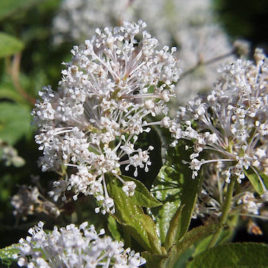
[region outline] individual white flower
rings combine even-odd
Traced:
[[[66,267],[70,268],[97,267],[126,267],[133,268],[141,266],[145,263],[145,259],[141,257],[139,253],[123,248],[124,244],[122,242],[114,241],[108,236],[103,236],[105,232],[104,232],[103,228],[98,234],[93,225],[87,227],[88,223],[85,222],[79,226],[79,228],[72,224],[59,228],[55,226],[52,232],[46,232],[43,230],[44,222],[39,222],[37,226],[29,229],[30,236],[25,239],[20,239],[18,247],[19,253],[15,257],[18,261],[18,265],[30,268],[37,267],[51,268]]]
[[[35,137],[43,156],[40,161],[43,170],[51,169],[56,171],[64,176],[64,182],[57,184],[59,188],[50,192],[57,200],[61,191],[74,190],[76,200],[79,193],[94,195],[106,209],[102,210],[103,214],[108,208],[110,212],[115,211],[106,188],[106,175],[111,174],[121,180],[123,187],[125,183],[120,177],[120,166],[125,165],[127,170],[132,165],[135,169],[134,176],[137,176],[138,168],[144,168],[146,172],[151,164],[149,154],[153,147],[144,150],[136,147],[136,141],[141,133],[150,131],[150,126],[157,125],[164,127],[168,124],[163,124],[162,117],[168,122],[168,108],[167,103],[174,94],[174,84],[178,78],[179,72],[176,60],[173,55],[176,50],[165,47],[158,49],[158,41],[145,31],[146,24],[141,21],[137,23],[124,22],[123,26],[112,28],[106,28],[102,31],[98,29],[92,39],[85,41],[81,47],[75,46],[72,51],[73,57],[72,61],[66,64],[66,69],[62,71],[62,79],[59,83],[58,92],[52,92],[51,88],[45,88],[40,94],[42,100],[37,103],[33,113],[36,123],[39,127],[39,134]]]
[[[267,155],[268,149],[267,136],[268,122],[267,124],[268,108],[268,87],[267,83],[268,71],[267,58],[260,50],[256,50],[255,54],[256,64],[250,61],[240,59],[228,65],[224,65],[220,71],[221,75],[214,88],[205,101],[199,97],[189,103],[186,107],[179,109],[178,116],[178,124],[174,123],[170,128],[174,137],[191,140],[194,142],[194,152],[191,156],[191,162],[190,166],[194,172],[193,176],[196,176],[201,165],[216,162],[222,164],[220,168],[223,174],[227,175],[226,182],[230,182],[230,174],[235,177],[239,183],[245,177],[244,170],[251,168],[257,174],[264,189],[266,189],[258,172],[263,172],[267,174]],[[213,157],[209,159],[199,161],[197,158],[204,149]]]
[[[122,186],[122,190],[128,195],[126,196],[132,196],[134,195],[135,187],[136,189],[136,184],[132,181],[128,181],[126,183],[125,181],[123,188]]]

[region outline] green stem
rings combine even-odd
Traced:
[[[228,218],[228,215],[232,204],[232,200],[233,192],[236,180],[234,179],[236,178],[231,178],[231,182],[228,185],[226,196],[222,209],[222,214],[220,220],[219,227],[215,234],[213,236],[208,246],[208,248],[211,248],[215,246],[224,227]]]

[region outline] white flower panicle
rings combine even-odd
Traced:
[[[215,186],[208,188],[203,186],[200,195],[198,196],[198,200],[196,204],[192,218],[200,218],[210,216],[216,218],[220,216],[222,212],[223,201],[223,191],[225,190],[226,182],[220,181],[219,187]],[[265,200],[260,197],[256,198],[252,192],[241,189],[241,193],[238,193],[233,196],[233,200],[230,214],[233,210],[244,216],[253,217],[260,214],[262,218],[266,219],[268,218],[262,215],[261,210],[265,208]],[[217,187],[221,190],[217,192],[215,191]],[[208,184],[211,183],[211,180],[208,180]]]
[[[148,23],[150,31],[164,44],[170,44],[176,37],[177,28],[181,29],[181,23],[184,29],[186,25],[189,28],[188,24],[205,24],[210,14],[210,0],[204,0],[201,2],[197,0],[190,0],[186,2],[181,0],[149,0],[145,1],[139,0],[116,0],[112,1],[98,0],[65,0],[62,1],[57,14],[53,22],[54,40],[56,44],[68,41],[81,41],[88,37],[94,35],[94,29],[103,27],[103,25],[109,26],[116,26],[121,25],[123,21],[138,21],[140,18]]]
[[[73,268],[79,268],[88,267],[92,268],[97,267],[115,267],[113,268],[126,267],[133,268],[141,266],[145,263],[145,259],[141,257],[139,253],[136,253],[128,248],[126,251],[123,247],[124,245],[122,242],[114,241],[108,236],[104,236],[104,228],[98,234],[93,225],[87,227],[88,223],[86,222],[80,225],[79,228],[72,224],[59,228],[55,226],[52,232],[45,232],[43,229],[44,223],[39,221],[39,224],[28,230],[31,236],[27,236],[26,239],[20,239],[18,247],[19,253],[13,257],[18,259],[18,265],[30,268],[38,267],[47,268],[56,268],[60,267]]]
[[[187,107],[181,107],[178,113],[178,123],[172,123],[170,129],[173,133],[174,137],[178,139],[182,138],[194,141],[194,152],[191,156],[191,161],[190,166],[193,171],[194,178],[203,164],[215,162],[220,163],[219,168],[229,183],[231,174],[233,174],[239,181],[245,177],[244,171],[251,167],[257,175],[259,171],[268,174],[268,169],[267,154],[268,150],[267,143],[268,125],[267,121],[268,113],[268,84],[267,86],[268,71],[267,58],[258,48],[255,53],[256,64],[250,61],[240,59],[229,65],[225,65],[220,71],[221,75],[213,90],[204,102],[201,97],[189,102]],[[198,157],[203,150],[213,153],[211,156],[217,154],[218,158],[203,160],[199,160]],[[259,175],[260,183],[265,187]]]
[[[204,170],[204,175],[205,179],[202,185],[202,189],[198,197],[193,216],[193,218],[201,217],[205,217],[209,216],[213,218],[217,218],[221,215],[224,204],[225,199],[225,195],[229,184],[225,182],[225,178],[222,175],[221,171],[218,170],[218,163],[212,163],[208,168]],[[231,209],[230,213],[238,213],[241,215],[254,218],[257,215],[261,217],[266,219],[265,212],[265,196],[263,195],[260,196],[256,194],[251,184],[244,180],[235,190],[233,194],[232,200]]]
[[[65,183],[56,182],[58,188],[50,193],[57,199],[62,192],[73,189],[75,193],[74,199],[80,193],[87,195],[94,195],[102,204],[102,213],[114,210],[113,200],[109,198],[105,182],[105,174],[112,174],[122,181],[124,190],[128,195],[132,195],[135,188],[133,184],[125,183],[120,177],[120,166],[125,165],[127,170],[132,165],[135,169],[135,177],[139,168],[144,168],[146,172],[151,164],[149,154],[153,147],[149,146],[147,150],[136,148],[135,144],[139,134],[150,131],[150,126],[154,125],[167,126],[164,122],[169,120],[167,115],[168,111],[167,104],[174,93],[174,84],[178,79],[179,72],[176,59],[172,55],[175,50],[167,47],[158,50],[158,41],[145,31],[146,24],[141,21],[136,24],[126,22],[122,27],[106,28],[102,31],[97,28],[96,35],[90,40],[86,40],[84,45],[80,47],[74,47],[72,51],[73,57],[72,62],[66,64],[66,69],[62,71],[63,77],[59,84],[58,92],[53,92],[49,86],[40,93],[42,99],[36,106],[34,112],[35,120],[40,129],[40,134],[36,135],[36,140],[44,154],[41,160],[43,170],[53,169],[61,173],[62,167],[68,167],[77,171],[65,176]]]
[[[191,70],[194,66],[199,66],[184,76],[179,82],[176,88],[177,102],[183,104],[194,96],[197,92],[209,90],[211,85],[215,80],[215,70],[219,63],[223,63],[226,58],[221,56],[229,54],[233,49],[228,40],[228,37],[217,23],[215,17],[213,10],[213,4],[211,0],[190,0],[186,1],[182,0],[116,0],[110,1],[100,0],[63,0],[58,13],[54,20],[53,30],[55,43],[69,42],[70,40],[83,41],[86,37],[93,36],[95,27],[112,26],[116,26],[121,25],[123,20],[132,21],[137,21],[141,19],[147,23],[149,31],[159,40],[161,44],[175,44],[179,49],[179,56],[182,67],[186,71]],[[213,61],[216,57],[217,61]]]
[[[226,35],[219,25],[215,24],[213,19],[211,18],[209,22],[207,21],[200,25],[186,25],[180,29],[177,34],[180,46],[179,55],[182,67],[185,72],[182,76],[176,87],[177,102],[181,105],[185,105],[188,101],[192,99],[199,93],[203,94],[209,92],[211,86],[217,78],[217,74],[215,71],[220,64],[225,64],[228,60],[236,58],[232,54],[233,49],[231,44],[230,44]]]

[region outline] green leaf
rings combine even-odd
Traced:
[[[12,101],[25,104],[26,103],[24,98],[17,92],[12,88],[6,87],[4,86],[3,88],[0,84],[0,99],[8,99]]]
[[[174,171],[173,169],[167,166],[163,166],[160,171],[154,184],[152,191],[154,195],[164,204],[160,207],[152,209],[152,212],[156,219],[156,224],[158,231],[160,235],[161,242],[164,243],[169,226],[171,220],[180,204],[179,194],[180,190],[178,185],[176,182],[174,183],[173,175]]]
[[[135,191],[134,195],[129,198],[133,201],[134,205],[135,204],[142,207],[150,208],[160,206],[163,204],[160,202],[155,198],[152,195],[144,185],[144,184],[139,181],[127,176],[121,175],[120,177],[125,181],[133,181],[136,185]]]
[[[190,150],[185,150],[185,145],[191,145],[187,142],[181,141],[177,146],[172,152],[172,160],[171,165],[173,165],[174,171],[172,175],[173,181],[177,181],[179,185],[180,191],[179,195],[181,210],[179,217],[177,217],[177,221],[173,221],[169,228],[170,229],[176,229],[176,232],[173,231],[172,233],[176,233],[176,237],[172,238],[175,240],[182,238],[187,231],[189,227],[191,221],[192,215],[197,198],[198,193],[200,189],[202,179],[201,178],[201,171],[195,179],[192,179],[192,171],[189,167],[188,164],[184,164],[183,161],[190,161],[190,154],[191,154]]]
[[[193,254],[194,250],[194,249],[195,248],[191,247],[189,248],[181,254],[177,261],[174,265],[172,263],[173,268],[185,268],[189,260]]]
[[[260,175],[263,181],[266,188],[267,190],[268,188],[268,175],[264,174],[265,173],[260,173]]]
[[[14,13],[25,9],[30,7],[31,5],[36,4],[42,2],[39,0],[4,0],[0,1],[0,20],[2,20],[7,17]]]
[[[14,86],[14,82],[11,76],[10,76],[7,72],[2,75],[1,79],[0,88],[0,99],[3,100],[10,100],[19,104],[31,106],[32,104],[29,103],[29,100],[25,99],[25,96],[22,94],[21,89],[30,97],[34,98],[34,96],[32,88],[41,88],[41,86],[37,85],[36,82],[36,75],[33,76],[35,76],[34,83],[31,76],[28,76],[22,73],[20,73],[18,79],[19,79],[19,83],[21,88],[17,89],[19,88]]]
[[[217,230],[218,226],[217,224],[210,224],[208,225],[204,225],[194,228],[185,234],[184,238],[176,243],[177,254],[179,255],[181,254],[191,246],[204,239],[215,232]]]
[[[108,228],[110,232],[111,233],[113,238],[118,241],[122,240],[121,237],[121,236],[118,230],[116,220],[110,215],[109,214],[108,221]]]
[[[180,259],[175,263],[177,264],[172,263],[171,264],[167,254],[160,255],[149,253],[151,252],[142,252],[142,258],[143,256],[146,260],[146,267],[149,268],[185,268],[188,260],[191,256],[193,252],[193,250],[194,249],[190,248],[188,250],[184,252],[184,254],[180,256]],[[169,254],[171,253],[170,251]]]
[[[252,168],[248,168],[246,171],[244,168],[244,172],[247,177],[251,183],[255,190],[259,195],[262,195],[264,193],[265,187],[261,179]]]
[[[175,244],[169,248],[168,252],[168,256],[165,261],[164,260],[162,266],[167,268],[176,266],[175,265],[176,263],[179,268],[179,263],[186,263],[187,261],[187,256],[191,257],[190,253],[193,254],[194,252],[194,245],[207,237],[211,234],[215,232],[217,228],[217,224],[209,224],[211,225],[201,226],[197,227],[187,232],[181,240],[176,241],[176,244]],[[180,259],[183,258],[183,260]]]
[[[16,53],[22,50],[24,46],[22,42],[16,38],[5,33],[1,32],[0,33],[0,58],[15,54]]]
[[[15,255],[19,253],[19,252],[18,248],[17,250],[18,244],[13,244],[13,245],[6,247],[2,249],[0,249],[0,260],[3,264],[8,266],[12,264],[12,261],[13,263],[15,259],[14,259],[13,255]]]
[[[177,210],[170,223],[170,226],[168,230],[165,242],[165,246],[166,250],[169,250],[172,245],[178,240],[180,233],[181,228],[180,223],[182,220],[181,218],[182,214],[183,206],[179,206],[179,207]]]
[[[179,219],[179,224],[177,224],[177,229],[179,233],[177,237],[178,237],[179,240],[187,231],[189,227],[191,221],[192,215],[196,202],[200,184],[200,179],[201,178],[197,177],[193,179],[185,174],[181,173],[181,180],[182,186],[181,193],[181,197],[180,197],[182,209],[181,216]]]
[[[1,78],[0,89],[0,99],[9,100],[10,100],[17,103],[24,104],[24,105],[28,103],[27,102],[16,89],[14,85],[14,83],[10,75],[7,72],[3,74]],[[20,75],[21,77],[21,74]]]
[[[142,252],[142,258],[143,256],[146,260],[146,268],[164,268],[165,263],[165,259],[168,257],[164,255],[153,254],[149,252],[145,251],[147,252]]]
[[[229,244],[221,245],[206,251],[194,258],[187,266],[187,268],[205,267],[208,268],[218,268],[231,267],[242,268],[268,267],[268,245],[264,244],[256,243],[231,243]]]
[[[159,239],[156,232],[156,228],[152,218],[145,214],[144,213],[142,207],[136,204],[135,198],[129,197],[123,192],[122,187],[122,183],[116,178],[110,175],[107,179],[107,187],[109,194],[113,199],[115,203],[115,212],[114,216],[119,223],[123,225],[128,232],[144,249],[154,253],[158,253],[161,254],[162,252]]]
[[[187,164],[184,164],[183,161],[190,161],[189,157],[192,152],[184,150],[186,144],[190,147],[191,143],[182,141],[180,142],[175,149],[169,149],[167,159],[166,165],[161,168],[153,187],[152,192],[155,192],[155,196],[164,204],[160,208],[152,209],[153,215],[155,216],[158,230],[160,234],[161,242],[165,242],[166,248],[167,250],[173,242],[181,238],[187,231],[189,226],[201,183],[201,175],[192,180],[192,171]],[[172,217],[175,215],[176,211],[178,212],[175,219],[171,222]],[[166,243],[165,241],[166,237],[169,229],[170,229]]]
[[[235,231],[237,227],[240,216],[239,215],[235,215],[231,217],[230,216],[227,222],[226,226],[222,231],[218,238],[217,245],[224,244],[229,242],[233,240],[232,239],[235,233]],[[193,254],[193,258],[194,257],[200,254],[204,251],[207,250],[213,236],[213,234],[212,234],[208,236],[199,241],[195,245],[195,250]],[[211,224],[208,225],[211,226]],[[228,228],[225,228],[227,227],[228,225]]]
[[[14,144],[25,135],[29,135],[31,132],[31,128],[30,126],[31,122],[30,109],[22,105],[15,104],[13,103],[3,102],[1,103],[0,104],[0,138],[8,143],[12,145]]]
[[[193,254],[193,258],[194,257],[200,254],[206,250],[208,249],[208,247],[213,235],[212,234],[199,241],[195,246],[195,250]],[[217,245],[224,244],[222,243],[230,242],[233,236],[234,230],[230,229],[226,230],[223,230],[219,237],[218,242],[217,240]]]

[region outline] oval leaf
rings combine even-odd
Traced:
[[[176,218],[171,221],[169,228],[171,230],[170,235],[174,234],[176,236],[167,238],[171,241],[173,241],[181,239],[187,231],[189,227],[191,220],[193,211],[196,203],[197,197],[200,187],[202,180],[201,176],[202,172],[199,172],[199,175],[194,179],[192,179],[192,171],[187,164],[184,164],[183,161],[190,161],[190,150],[185,150],[185,146],[188,145],[190,148],[191,146],[190,142],[182,141],[178,143],[177,147],[169,152],[171,159],[173,159],[171,163],[173,170],[170,175],[174,182],[178,183],[180,191],[179,196],[180,202],[180,206],[178,215],[173,216]],[[167,243],[170,244],[170,242]]]
[[[186,263],[188,259],[186,259],[191,257],[195,250],[193,246],[200,241],[201,241],[207,237],[214,232],[215,232],[218,226],[215,224],[211,224],[204,226],[200,226],[193,229],[186,233],[184,237],[169,248],[168,252],[168,256],[165,261],[165,267],[179,267],[179,264]],[[185,265],[184,265],[180,267],[185,267]]]
[[[164,255],[151,254],[153,253],[147,252],[142,252],[142,258],[143,256],[146,260],[146,267],[149,268],[165,268],[165,259],[168,257]]]
[[[167,234],[171,219],[174,215],[180,204],[180,200],[179,196],[180,190],[178,184],[174,183],[174,181],[170,175],[173,173],[173,169],[167,166],[163,166],[160,171],[154,183],[153,189],[150,191],[164,204],[160,207],[152,209],[152,212],[156,219],[156,224],[158,231],[160,235],[161,242],[164,242]]]
[[[259,195],[261,195],[263,194],[265,189],[264,189],[265,187],[262,181],[261,180],[261,179],[252,168],[248,168],[246,171],[244,168],[244,172],[247,177],[251,183],[255,190]]]
[[[121,237],[120,233],[119,233],[116,220],[110,215],[108,217],[108,228],[113,238],[118,241],[122,240]]]
[[[0,33],[0,58],[15,54],[16,53],[22,50],[24,46],[22,42],[16,38],[5,33],[1,32]]]
[[[268,245],[257,243],[230,243],[213,248],[206,251],[194,258],[194,260],[187,265],[187,268],[194,268],[198,267],[215,268],[234,267],[238,268],[257,267],[267,267],[268,259]]]
[[[136,185],[135,191],[133,196],[129,197],[133,202],[136,205],[148,208],[157,207],[162,205],[161,201],[160,203],[156,198],[155,199],[152,195],[144,185],[144,184],[139,181],[134,179],[130,177],[121,175],[120,177],[125,181],[133,181]]]
[[[176,243],[177,240],[180,234],[181,228],[180,223],[182,220],[181,218],[182,214],[183,206],[180,206],[177,210],[170,223],[165,242],[165,245],[164,245],[167,251],[168,251],[173,244]]]
[[[264,174],[265,173],[260,173],[260,175],[263,181],[266,188],[267,190],[268,188],[268,175]]]
[[[136,204],[135,198],[128,197],[123,191],[121,182],[116,178],[110,175],[107,179],[107,187],[109,194],[114,201],[116,210],[114,215],[117,221],[122,224],[131,236],[133,238],[145,249],[153,253],[161,253],[160,239],[158,237],[156,232],[156,228],[152,218],[145,214],[144,213],[142,207]]]
[[[12,103],[3,102],[1,103],[0,104],[0,138],[8,143],[12,145],[16,143],[22,137],[31,133],[31,121],[30,110],[25,107],[25,106]]]

